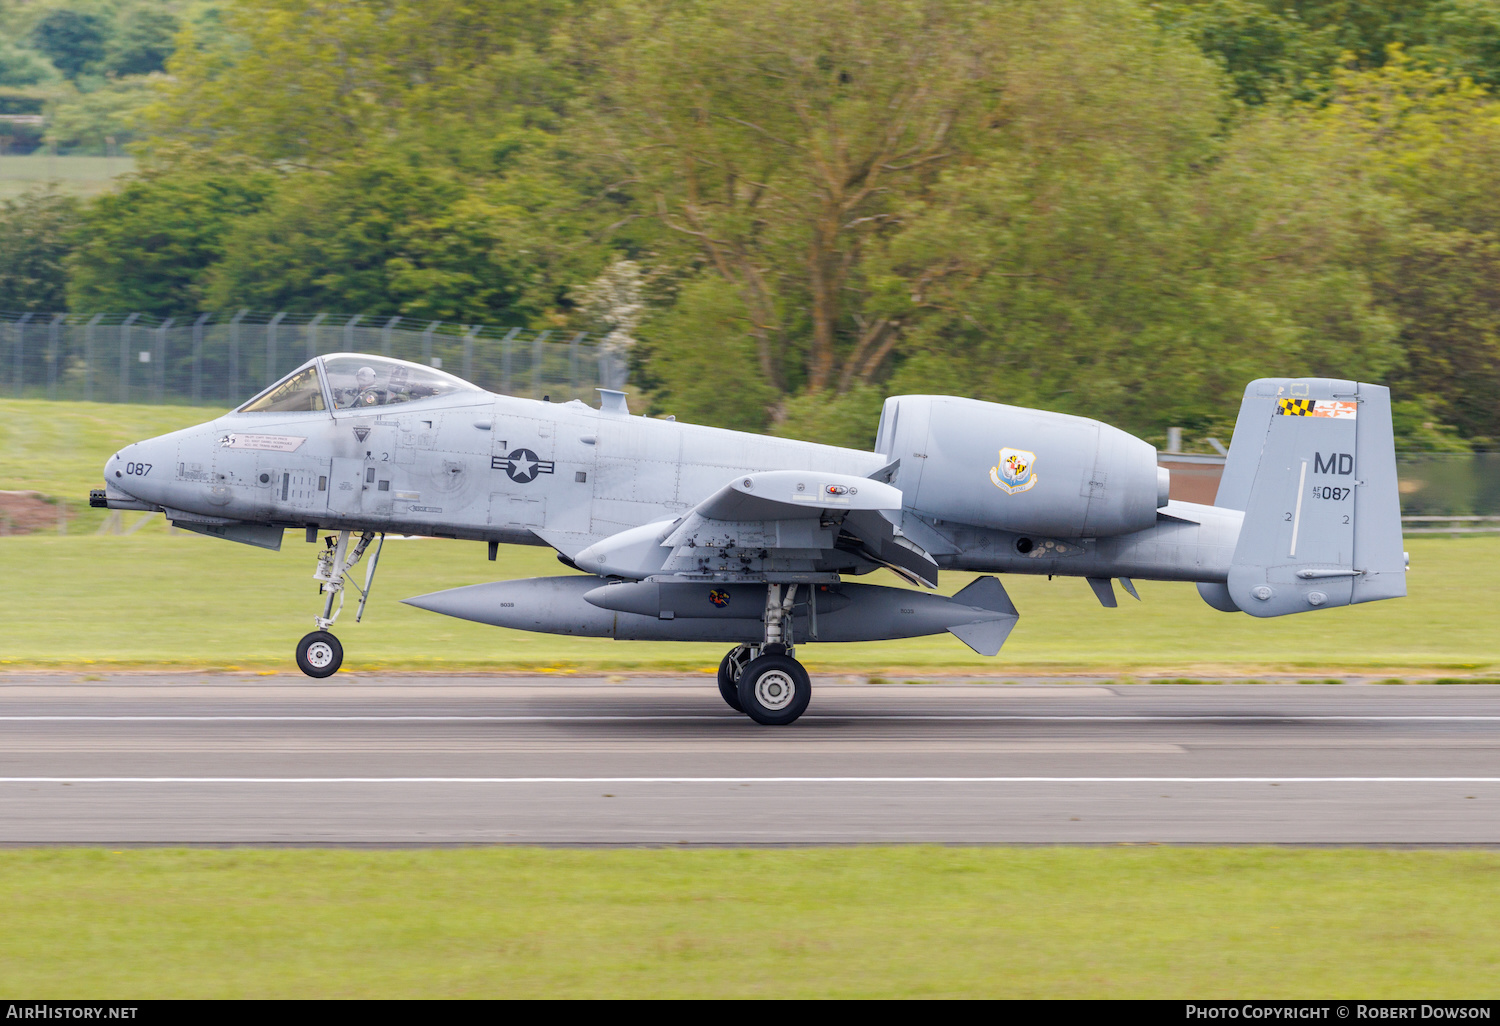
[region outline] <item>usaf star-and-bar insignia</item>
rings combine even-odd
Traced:
[[[519,448],[512,451],[506,456],[492,456],[491,466],[493,470],[504,470],[510,479],[518,483],[530,483],[540,474],[553,474],[555,470],[555,461],[540,460],[534,451],[524,448]]]

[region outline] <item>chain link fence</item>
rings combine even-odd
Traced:
[[[496,393],[561,401],[592,398],[596,387],[622,389],[626,381],[626,361],[591,334],[355,315],[260,313],[242,310],[232,314],[206,314],[161,320],[144,314],[0,314],[0,394],[21,397],[129,403],[182,404],[234,407],[314,356],[334,352],[362,352],[389,356],[440,368]]]

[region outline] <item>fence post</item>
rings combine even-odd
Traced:
[[[60,351],[60,333],[62,323],[66,316],[65,314],[56,314],[48,327],[48,393],[50,399],[56,399],[57,373],[57,364]]]
[[[326,313],[319,313],[313,317],[306,326],[307,336],[307,344],[306,359],[310,360],[315,358],[318,354],[317,349],[317,340],[320,324],[326,318]]]
[[[119,360],[120,364],[119,403],[129,403],[129,397],[130,342],[133,324],[142,315],[132,312],[118,328]]]
[[[231,320],[230,325],[229,393],[228,400],[232,405],[240,393],[238,384],[239,370],[239,323],[249,312],[249,308],[241,308]]]
[[[277,379],[276,368],[277,359],[278,325],[286,316],[285,311],[278,311],[267,325],[266,346],[266,385],[268,386]]]
[[[354,338],[354,326],[363,319],[363,315],[355,315],[348,320],[344,326],[345,351],[350,352],[355,351]]]
[[[155,384],[153,391],[154,401],[159,403],[164,401],[166,369],[167,332],[175,321],[175,317],[169,317],[157,328],[157,350],[154,357],[156,361]]]
[[[512,382],[512,341],[523,329],[513,326],[501,340],[502,356],[502,378],[501,393],[507,395],[511,394]]]
[[[532,341],[532,397],[535,398],[541,395],[542,379],[542,367],[544,355],[543,343],[551,333],[550,329],[537,334]]]
[[[205,325],[213,315],[210,313],[202,313],[195,321],[193,327],[193,344],[191,382],[191,391],[192,401],[197,406],[201,401],[202,362]]]
[[[15,347],[14,358],[14,392],[16,398],[21,398],[24,376],[23,361],[25,346],[25,329],[28,322],[35,314],[28,312],[15,324],[13,330]]]
[[[92,401],[93,393],[93,358],[95,331],[96,327],[104,315],[97,314],[87,322],[85,329],[85,401]]]
[[[423,332],[422,336],[423,344],[423,363],[429,367],[434,366],[432,350],[434,333],[441,323],[440,321],[432,321]]]
[[[578,397],[579,389],[578,385],[579,373],[579,343],[587,336],[587,332],[578,332],[569,342],[569,368],[571,397]]]
[[[392,355],[392,333],[394,328],[403,318],[399,316],[392,316],[381,329],[382,351],[382,355],[389,357]]]
[[[473,357],[475,336],[483,325],[466,326],[466,333],[464,337],[463,354],[463,378],[472,382],[473,374]]]

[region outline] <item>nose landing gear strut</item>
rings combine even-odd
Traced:
[[[356,613],[356,623],[361,620],[373,582],[384,540],[382,532],[367,569],[364,587],[346,577],[348,573],[362,558],[371,542],[377,537],[375,532],[362,532],[351,549],[349,544],[351,532],[346,530],[325,538],[325,547],[319,554],[314,579],[320,582],[320,593],[325,596],[323,614],[315,618],[316,629],[303,637],[296,646],[296,661],[303,673],[315,678],[325,678],[337,672],[342,665],[343,651],[340,641],[328,630],[338,618],[343,608],[345,583],[350,584],[360,593],[360,599]]]

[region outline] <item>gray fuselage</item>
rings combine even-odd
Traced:
[[[875,453],[630,415],[623,408],[598,410],[577,401],[557,404],[496,395],[476,390],[385,406],[289,413],[239,412],[123,448],[104,467],[110,497],[165,509],[169,518],[184,524],[252,523],[278,527],[370,531],[553,546],[566,556],[628,528],[679,517],[739,475],[771,470],[810,470],[868,477],[900,459],[911,466],[923,453]],[[909,489],[900,529],[948,570],[1220,582],[1226,579],[1243,515],[1234,510],[1170,501],[1147,529],[1105,538],[1021,534],[937,519],[912,506]],[[981,473],[973,487],[994,492]],[[903,470],[898,467],[890,482],[902,488]]]

